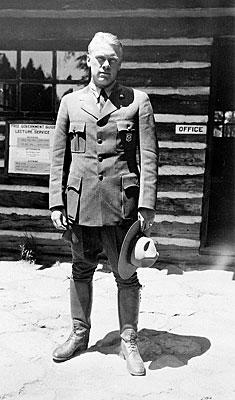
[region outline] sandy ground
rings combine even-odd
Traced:
[[[119,354],[118,323],[116,301],[116,288],[112,274],[97,270],[95,274],[94,287],[94,304],[92,312],[92,328],[88,352],[63,363],[52,362],[51,354],[55,346],[65,340],[70,330],[69,289],[69,278],[72,266],[68,263],[58,264],[44,270],[38,265],[34,265],[23,262],[9,262],[1,261],[0,269],[0,399],[45,400],[221,400],[235,400],[235,284],[233,272],[220,270],[191,271],[180,274],[178,269],[145,269],[139,270],[140,280],[143,286],[139,326],[139,346],[146,366],[147,374],[143,377],[134,377],[128,374],[124,361]]]

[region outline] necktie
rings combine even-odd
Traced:
[[[102,88],[100,94],[99,99],[99,103],[100,111],[102,110],[103,106],[104,106],[106,101],[108,98],[108,97],[104,89],[105,88]]]

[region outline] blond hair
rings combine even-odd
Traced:
[[[118,48],[121,58],[122,60],[123,54],[123,48],[122,44],[118,38],[118,37],[110,33],[104,32],[97,32],[94,36],[90,42],[88,46],[88,53],[91,53],[93,49],[93,48],[97,42],[105,42],[113,46],[114,47]]]

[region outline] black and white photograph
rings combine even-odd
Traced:
[[[235,394],[235,160],[235,3],[230,0],[0,0],[0,353],[0,400],[234,400]]]

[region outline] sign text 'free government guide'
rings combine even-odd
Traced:
[[[9,123],[9,150],[8,169],[8,173],[33,174],[47,175],[50,171],[51,155],[51,151],[53,139],[53,134],[55,129],[55,125],[46,124],[20,123]]]

